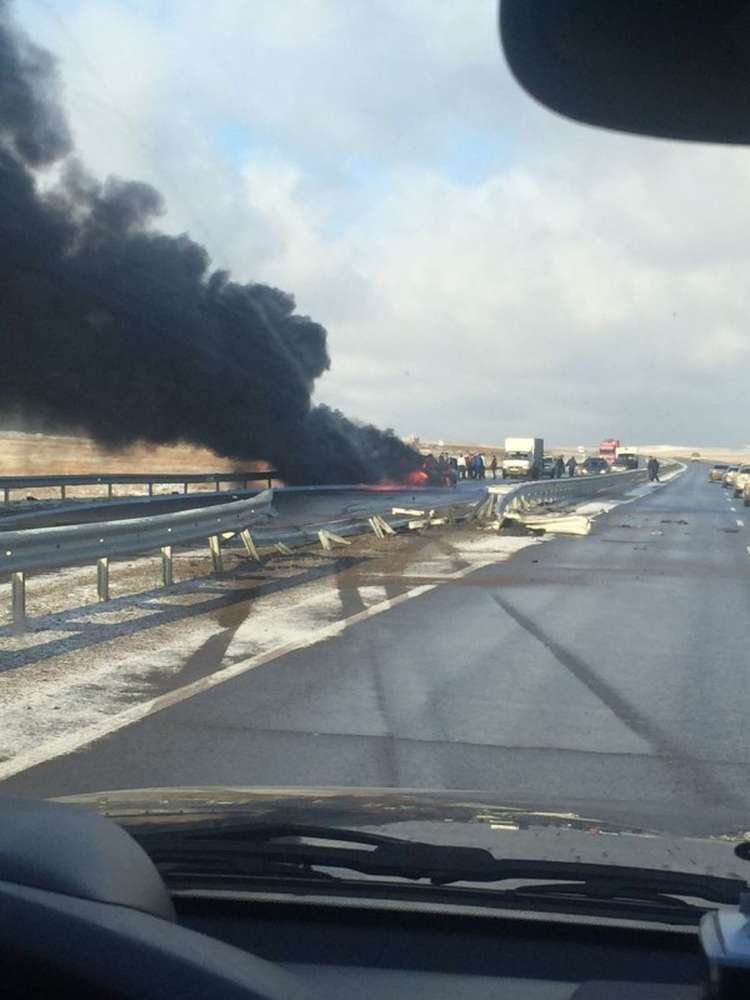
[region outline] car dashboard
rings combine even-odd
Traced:
[[[486,901],[483,906],[415,898],[375,880],[348,889],[300,880],[295,888],[168,888],[149,856],[121,826],[83,807],[39,800],[0,799],[0,954],[4,971],[3,997],[65,995],[85,997],[340,997],[377,998],[508,997],[538,1000],[655,999],[704,997],[708,972],[695,925],[676,926],[556,912],[501,909]]]

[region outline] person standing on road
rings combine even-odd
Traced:
[[[568,477],[574,477],[576,472],[577,462],[575,456],[571,456],[567,463]]]
[[[461,480],[466,480],[467,468],[466,458],[464,454],[460,454],[457,459],[457,465],[458,475]]]
[[[560,455],[557,458],[554,464],[553,471],[553,478],[562,478],[564,474],[565,464],[564,460],[564,456]]]
[[[659,482],[659,464],[657,459],[653,456],[650,456],[647,465],[649,480],[649,482]]]
[[[497,469],[498,465],[497,458],[496,454],[493,453],[491,457],[490,467],[492,472],[493,480],[496,480],[497,476]]]
[[[483,457],[481,454],[477,454],[475,457],[476,478],[480,480],[485,479],[485,469]]]

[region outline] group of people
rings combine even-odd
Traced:
[[[454,485],[460,480],[485,480],[488,471],[492,473],[493,480],[497,478],[498,463],[497,456],[493,454],[488,459],[482,453],[453,455],[442,453],[436,457],[430,453],[425,459],[424,468],[432,480],[440,480],[447,485]]]
[[[569,477],[575,476],[578,463],[575,456],[571,456],[566,463],[564,455],[556,456],[552,469],[552,478],[563,478],[565,474],[566,470]]]
[[[464,479],[482,480],[486,478],[487,470],[491,471],[493,479],[497,478],[498,461],[495,454],[490,455],[489,462],[484,454],[479,453],[460,455],[452,460],[456,465],[459,478]]]
[[[436,458],[431,454],[426,457],[424,465],[425,470],[433,481],[439,481],[446,485],[454,485],[460,480],[485,480],[488,470],[492,473],[492,478],[497,480],[498,462],[497,457],[494,453],[488,459],[481,453],[450,455],[444,452]],[[553,478],[562,478],[567,474],[570,478],[576,475],[578,463],[574,454],[566,461],[564,455],[559,455],[555,459],[551,474]],[[659,460],[652,456],[648,459],[647,466],[649,482],[659,482]]]

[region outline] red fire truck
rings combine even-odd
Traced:
[[[619,439],[609,438],[601,441],[599,447],[599,456],[607,460],[610,466],[614,463],[620,443]]]

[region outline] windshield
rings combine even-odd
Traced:
[[[630,829],[725,835],[750,828],[747,722],[750,705],[745,663],[750,527],[741,489],[710,471],[750,460],[745,423],[748,150],[639,138],[578,125],[545,111],[517,85],[500,51],[495,0],[421,3],[258,0],[243,2],[49,0],[44,3],[0,2],[2,229],[0,418],[0,793],[44,797],[154,788],[377,789],[459,794]],[[616,477],[599,451],[633,439]]]

